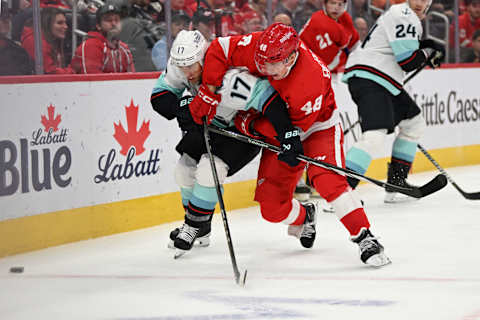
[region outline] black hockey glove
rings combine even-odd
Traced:
[[[427,59],[427,64],[433,69],[440,67],[443,59],[443,55],[442,53],[438,51],[434,51]]]
[[[184,96],[179,100],[179,104],[177,110],[176,118],[180,128],[183,131],[190,131],[198,129],[199,127],[193,120],[192,116],[189,109],[189,103],[193,100],[193,96]]]
[[[303,154],[303,147],[301,142],[299,133],[299,129],[294,129],[283,133],[283,137],[277,137],[280,143],[280,147],[282,150],[282,152],[278,154],[278,160],[282,161],[286,163],[290,166],[293,167],[297,166],[301,161],[297,159],[298,154]]]
[[[421,40],[420,43],[420,49],[423,49],[428,48],[433,50],[427,59],[427,63],[430,67],[435,68],[440,67],[441,63],[441,61],[445,55],[445,50],[444,46],[435,41],[431,39],[427,39],[425,40]]]

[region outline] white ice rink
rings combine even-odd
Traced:
[[[168,233],[178,222],[138,231],[75,243],[0,259],[0,320],[86,319],[137,320],[196,319],[331,319],[348,320],[371,319],[392,320],[420,319],[480,320],[480,201],[465,200],[451,185],[431,196],[420,200],[391,205],[383,204],[383,190],[373,185],[361,185],[358,190],[365,203],[373,233],[379,237],[393,263],[381,269],[372,269],[362,264],[358,257],[357,246],[349,241],[347,232],[333,214],[319,213],[316,242],[312,250],[302,249],[298,240],[286,235],[286,226],[267,223],[261,219],[258,207],[227,212],[239,268],[249,270],[246,285],[244,289],[234,284],[233,275],[220,214],[214,215],[212,243],[209,248],[198,248],[177,260],[172,259],[173,251],[167,248]],[[480,191],[480,166],[446,169],[457,183],[468,192]],[[410,182],[424,183],[437,172],[429,172],[411,176]],[[8,273],[11,266],[24,266],[24,273],[16,274]]]

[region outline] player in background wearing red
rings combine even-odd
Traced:
[[[202,84],[197,95],[189,106],[194,120],[199,124],[205,115],[210,121],[215,114],[220,97],[215,91],[222,83],[223,76],[230,67],[247,67],[252,74],[267,76],[272,86],[287,104],[288,108],[265,104],[261,114],[245,113],[235,120],[238,129],[247,135],[281,145],[282,152],[278,155],[268,150],[263,150],[258,173],[255,200],[259,202],[262,218],[275,223],[282,222],[289,225],[288,233],[297,237],[301,234],[312,233],[311,241],[301,242],[305,247],[312,246],[315,236],[315,221],[309,221],[312,214],[311,209],[299,203],[292,195],[296,184],[306,166],[296,158],[299,153],[345,168],[343,148],[343,134],[331,84],[331,75],[326,65],[300,41],[295,29],[276,22],[263,31],[242,36],[221,37],[213,41],[206,54]],[[345,177],[332,171],[315,166],[309,166],[307,173],[313,185],[320,195],[332,204],[338,217],[350,234],[351,240],[359,245],[361,262],[378,267],[390,263],[389,258],[383,253],[383,247],[369,230],[370,224],[358,196],[350,188]]]
[[[299,34],[300,39],[326,64],[331,72],[335,74],[342,71],[346,62],[348,55],[359,43],[359,37],[358,33],[354,27],[351,16],[346,12],[347,0],[325,0],[325,9],[315,12],[305,25]]]
[[[315,12],[307,22],[299,34],[300,39],[327,65],[334,78],[338,72],[342,72],[349,53],[359,44],[359,37],[358,33],[354,27],[351,16],[346,12],[347,0],[326,0],[324,6],[324,10],[319,10]],[[298,200],[308,200],[311,192],[309,182],[306,184],[300,179],[295,190],[295,195]],[[329,205],[324,205],[323,211],[333,211]]]

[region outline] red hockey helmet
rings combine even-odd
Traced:
[[[297,50],[299,46],[299,40],[298,35],[293,27],[280,23],[275,23],[271,25],[264,31],[256,45],[254,59],[258,70],[262,72],[266,63],[274,63],[283,61],[289,57],[291,53]]]

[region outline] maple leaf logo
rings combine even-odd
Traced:
[[[139,155],[145,151],[143,145],[145,141],[151,132],[149,129],[149,125],[150,121],[146,122],[144,120],[139,130],[137,132],[138,114],[138,106],[139,105],[135,106],[132,98],[130,106],[125,107],[127,122],[127,127],[128,131],[126,131],[119,120],[118,124],[114,123],[115,132],[113,136],[122,148],[120,153],[125,156],[128,152],[128,151],[132,146],[135,147],[136,155]]]
[[[50,106],[47,108],[48,112],[48,118],[43,115],[41,117],[41,122],[45,128],[44,131],[47,132],[52,128],[54,132],[58,131],[58,126],[61,121],[61,115],[57,115],[55,118],[55,108],[51,103]]]

